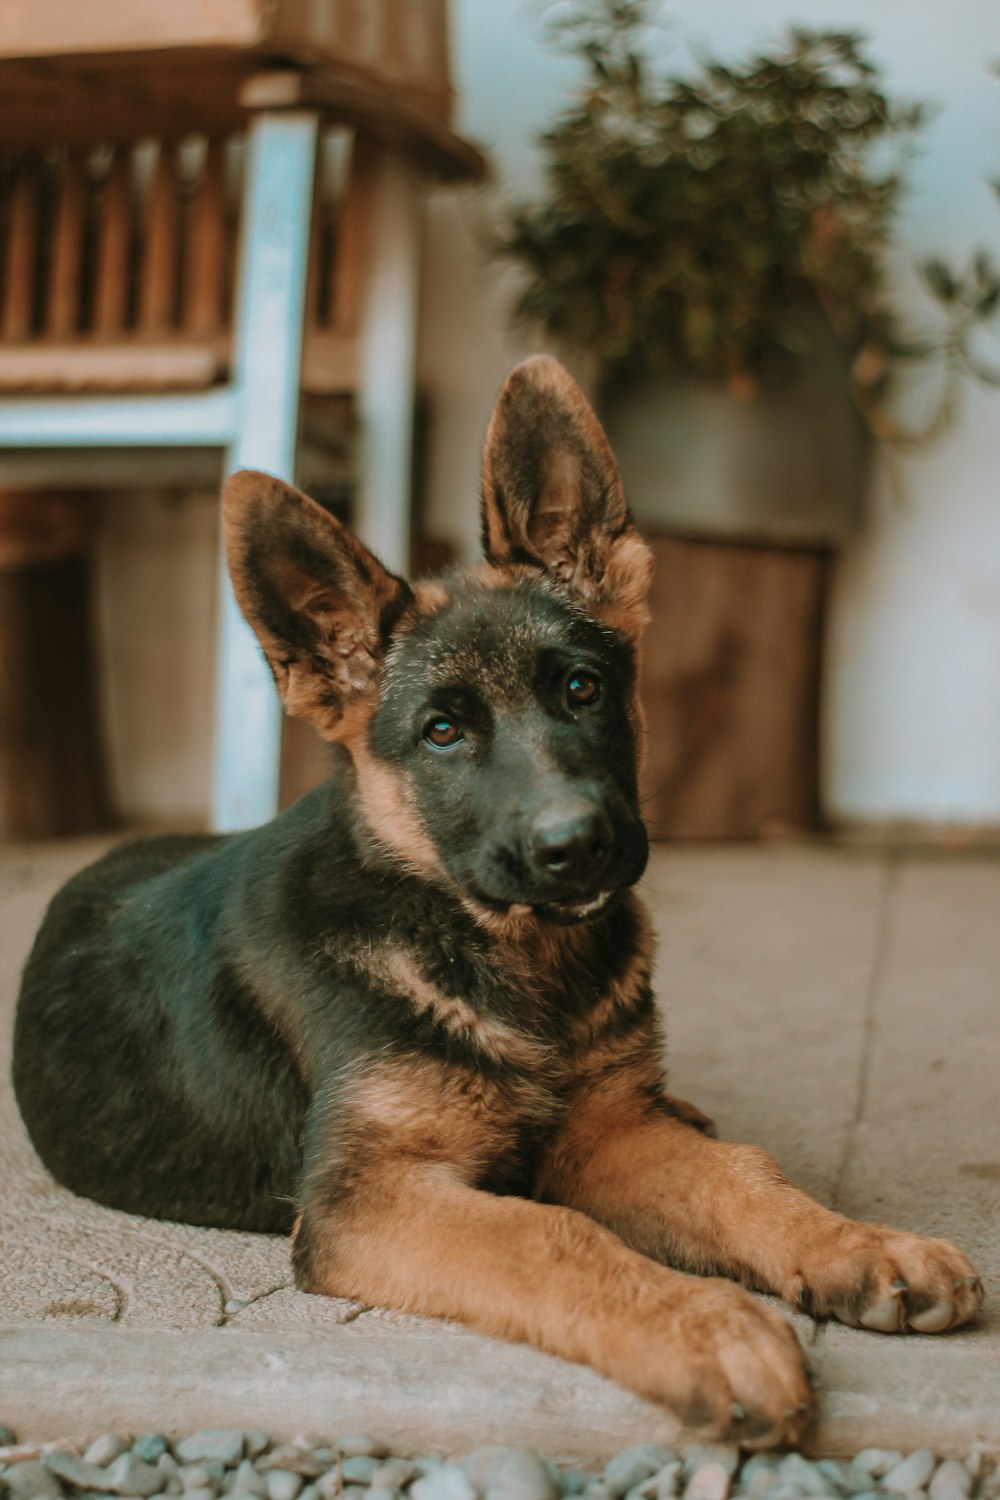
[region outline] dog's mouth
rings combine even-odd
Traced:
[[[612,900],[616,892],[610,889],[599,892],[595,895],[584,900],[554,900],[542,903],[524,904],[512,904],[509,908],[510,915],[531,916],[565,925],[569,925],[588,920],[600,914]]]

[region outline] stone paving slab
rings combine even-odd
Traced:
[[[944,1339],[896,1339],[795,1319],[817,1371],[822,1413],[816,1450],[845,1453],[870,1443],[964,1453],[976,1441],[1000,1449],[1000,1226],[997,1219],[1000,1169],[1000,860],[886,856],[873,851],[785,847],[658,851],[646,883],[662,942],[658,989],[668,1008],[673,1088],[716,1116],[723,1136],[757,1140],[815,1194],[858,1215],[956,1237],[986,1275],[989,1300],[980,1326]],[[77,1199],[53,1183],[30,1151],[8,1085],[10,1019],[19,971],[45,902],[60,881],[104,847],[94,841],[0,851],[0,1419],[37,1438],[82,1436],[104,1430],[259,1424],[275,1434],[367,1428],[404,1447],[442,1450],[504,1440],[528,1443],[562,1459],[596,1462],[633,1441],[684,1439],[668,1415],[581,1367],[457,1328],[297,1293],[291,1283],[285,1240],[143,1221]]]

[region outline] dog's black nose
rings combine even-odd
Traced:
[[[546,805],[533,819],[529,834],[529,847],[536,866],[545,873],[562,881],[583,881],[597,874],[604,865],[612,844],[611,825],[601,805],[588,799],[579,799],[571,803],[559,802]]]

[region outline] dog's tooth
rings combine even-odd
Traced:
[[[898,1331],[902,1322],[902,1313],[898,1297],[894,1294],[871,1307],[861,1314],[859,1322],[861,1326],[874,1331],[887,1332]]]
[[[952,1321],[953,1311],[952,1304],[948,1301],[938,1301],[929,1308],[910,1317],[909,1321],[911,1328],[918,1332],[933,1333],[942,1331],[948,1327]]]

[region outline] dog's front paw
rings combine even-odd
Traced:
[[[815,1415],[809,1372],[801,1346],[787,1318],[727,1281],[700,1278],[692,1281],[679,1300],[644,1309],[639,1327],[618,1329],[618,1349],[628,1362],[613,1372],[622,1382],[670,1406],[687,1426],[753,1448],[800,1443]]]
[[[846,1221],[829,1244],[789,1288],[789,1301],[816,1317],[835,1317],[850,1325],[883,1332],[941,1333],[971,1321],[983,1303],[982,1281],[963,1252],[949,1242],[869,1224]]]

